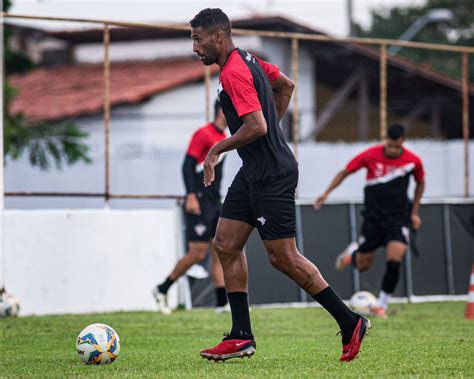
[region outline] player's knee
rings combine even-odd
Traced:
[[[388,252],[387,257],[387,261],[392,261],[401,263],[403,261],[406,251],[407,250],[400,250],[396,251],[392,251]]]
[[[284,272],[290,268],[294,266],[295,262],[294,261],[294,257],[293,255],[286,252],[269,252],[269,259],[272,266],[279,271]]]
[[[193,262],[194,263],[198,263],[202,261],[203,261],[207,254],[207,251],[205,250],[194,250],[196,251],[192,251],[188,254],[190,255]]]
[[[358,256],[356,261],[357,267],[357,268],[360,272],[364,272],[369,270],[372,265],[372,260],[370,259],[360,258],[360,256]]]
[[[365,272],[369,270],[371,266],[370,264],[364,263],[363,264],[359,263],[357,266],[357,268],[359,271],[360,272]]]
[[[235,254],[237,249],[236,248],[232,242],[227,239],[217,236],[216,236],[213,241],[213,245],[214,249],[218,256],[222,257],[223,256],[231,254]]]
[[[280,271],[281,271],[280,268],[281,266],[280,261],[277,256],[276,254],[270,252],[269,255],[269,260],[272,266],[276,269]]]

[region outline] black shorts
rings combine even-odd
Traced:
[[[262,240],[270,240],[294,237],[296,233],[295,196],[295,192],[298,182],[298,171],[296,170],[284,175],[273,178],[264,182],[250,183],[246,180],[242,167],[236,175],[229,189],[222,208],[220,217],[244,222],[257,228]]]
[[[207,242],[214,237],[221,208],[221,204],[220,199],[215,199],[202,196],[198,197],[201,209],[201,215],[188,214],[184,209],[186,228],[186,236],[188,242]]]
[[[359,247],[358,251],[361,253],[368,253],[373,252],[378,248],[382,246],[386,246],[389,241],[398,241],[406,245],[409,245],[409,236],[410,224],[407,217],[402,217],[386,220],[388,219],[381,219],[365,217],[364,218],[359,239]]]

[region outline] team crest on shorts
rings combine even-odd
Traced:
[[[405,226],[402,226],[401,229],[402,234],[407,244],[410,242],[410,235],[409,228]]]
[[[193,228],[198,236],[201,236],[206,232],[207,228],[204,224],[200,223]]]

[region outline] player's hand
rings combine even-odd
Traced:
[[[413,229],[415,230],[419,229],[422,223],[421,219],[418,214],[419,213],[412,213],[411,216],[411,221]]]
[[[186,212],[190,214],[199,215],[201,214],[201,210],[199,201],[195,193],[189,193],[186,197],[185,208]]]
[[[328,195],[324,194],[315,199],[313,206],[314,209],[317,210],[321,209],[322,205],[324,204],[328,197]]]
[[[220,153],[219,155],[214,149],[215,148],[211,148],[204,162],[204,185],[207,187],[211,185],[215,178],[215,167],[217,163],[219,158]]]

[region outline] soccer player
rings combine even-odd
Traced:
[[[186,189],[185,212],[188,253],[179,260],[170,274],[165,281],[155,287],[153,292],[161,312],[165,314],[172,314],[167,302],[167,293],[171,285],[193,265],[202,261],[206,256],[214,236],[221,207],[220,185],[222,176],[223,158],[216,162],[215,179],[211,186],[203,186],[203,162],[212,146],[226,138],[225,131],[227,123],[219,102],[216,100],[214,108],[215,114],[214,121],[202,127],[195,132],[188,147],[182,168],[182,173]],[[228,309],[226,292],[224,285],[224,278],[221,265],[215,253],[211,247],[211,272],[215,287],[216,297],[216,312],[220,313]]]
[[[226,289],[232,313],[232,329],[216,347],[200,351],[201,356],[208,359],[220,360],[253,355],[256,351],[256,345],[251,326],[247,288],[248,267],[243,248],[252,230],[256,227],[265,247],[272,265],[295,281],[333,316],[341,328],[343,351],[339,361],[350,361],[356,357],[370,324],[369,320],[351,311],[328,285],[315,265],[299,253],[295,240],[296,229],[295,212],[295,190],[298,180],[298,166],[293,154],[285,142],[279,123],[289,104],[295,84],[276,67],[236,47],[232,39],[230,21],[220,8],[201,10],[190,22],[193,50],[205,65],[218,64],[220,68],[220,81],[217,91],[232,136],[211,147],[204,164],[204,182],[206,186],[211,186],[216,177],[215,167],[222,153],[236,149],[243,162],[230,187],[224,202],[213,243],[223,268]]]
[[[398,282],[401,263],[405,255],[409,241],[409,228],[418,229],[422,223],[418,213],[420,202],[424,189],[424,171],[421,159],[403,146],[405,139],[405,130],[402,124],[393,124],[389,128],[383,144],[376,145],[367,149],[351,160],[345,168],[337,174],[325,192],[315,200],[314,206],[317,210],[324,204],[330,193],[342,183],[346,177],[362,168],[366,168],[367,172],[364,201],[363,222],[358,245],[354,241],[336,258],[336,269],[341,270],[352,264],[361,272],[367,271],[373,263],[376,249],[382,246],[386,246],[386,267],[378,300],[379,306],[372,309],[373,313],[383,318],[387,317],[386,312],[391,295],[394,291]],[[416,182],[413,204],[411,210],[407,194],[407,190],[411,174]]]

